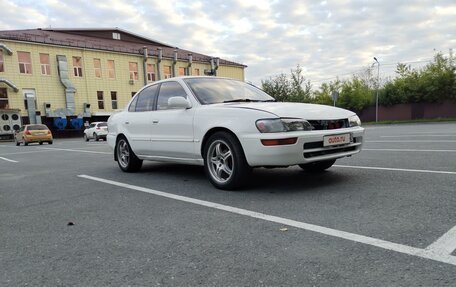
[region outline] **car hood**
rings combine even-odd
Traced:
[[[280,117],[301,118],[311,120],[320,120],[325,119],[327,120],[347,118],[355,114],[354,112],[340,108],[323,105],[314,104],[274,102],[253,102],[249,103],[226,103],[221,105],[227,108],[237,108],[258,110],[270,113]]]

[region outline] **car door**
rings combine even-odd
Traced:
[[[190,108],[186,109],[185,108],[173,109],[168,106],[168,99],[172,97],[185,97],[188,101],[188,96],[181,84],[175,81],[169,81],[161,84],[155,106],[155,109],[152,113],[152,121],[153,127],[151,137],[154,155],[155,156],[166,158],[175,158],[182,159],[195,158],[194,153],[194,136],[193,129],[194,109]]]
[[[158,91],[158,85],[153,85],[145,88],[138,93],[130,105],[126,114],[122,119],[121,123],[123,127],[128,140],[134,152],[138,155],[151,155],[151,139],[152,125],[151,114],[157,91]]]

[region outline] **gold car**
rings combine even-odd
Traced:
[[[20,130],[15,134],[15,142],[17,147],[23,142],[26,147],[30,143],[37,142],[41,145],[43,142],[47,142],[49,144],[53,144],[53,137],[51,132],[47,126],[42,124],[31,124],[22,126]]]

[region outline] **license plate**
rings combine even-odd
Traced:
[[[351,140],[350,134],[341,134],[339,135],[335,135],[327,136],[323,137],[323,146],[330,146],[339,145],[348,144],[352,141]]]

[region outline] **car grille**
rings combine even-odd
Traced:
[[[313,126],[314,130],[330,130],[335,129],[348,128],[349,126],[348,119],[341,119],[337,120],[308,120],[309,123]]]
[[[348,145],[345,145],[326,147],[323,146],[323,141],[309,142],[304,144],[304,153],[303,151],[304,158],[310,158],[327,155],[355,151],[359,149],[361,145],[362,141],[362,137],[354,137],[353,142]]]

